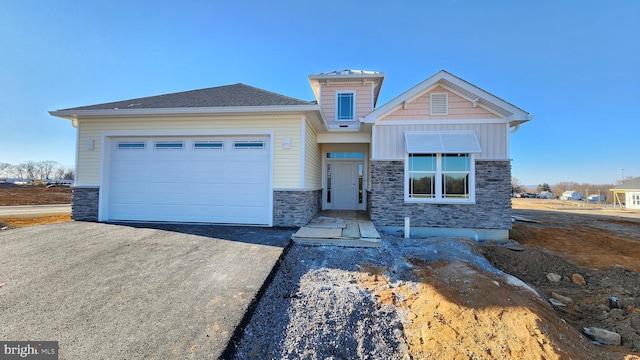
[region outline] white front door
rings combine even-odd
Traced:
[[[358,210],[358,194],[359,190],[358,181],[357,162],[335,162],[334,165],[335,168],[333,182],[333,209],[338,210]]]

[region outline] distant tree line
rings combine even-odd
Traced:
[[[67,168],[59,164],[58,162],[49,160],[43,161],[33,161],[29,160],[16,165],[5,163],[0,163],[0,178],[14,178],[33,181],[38,179],[43,181],[54,180],[74,180],[74,168]]]
[[[535,187],[522,185],[520,181],[517,177],[512,177],[511,184],[512,193],[516,194],[527,193],[533,193],[538,194],[544,191],[551,192],[555,197],[559,197],[564,192],[569,190],[581,192],[584,198],[585,198],[589,195],[597,194],[606,197],[608,202],[612,202],[612,194],[610,191],[611,188],[624,182],[635,179],[632,177],[627,177],[622,180],[617,180],[615,184],[595,184],[571,182],[560,182],[552,186],[547,183],[540,184]]]

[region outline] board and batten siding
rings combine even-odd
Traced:
[[[78,121],[78,141],[76,185],[83,186],[100,186],[102,138],[103,134],[133,133],[142,136],[179,136],[186,137],[202,135],[214,136],[246,133],[255,135],[255,131],[262,134],[275,133],[271,143],[274,149],[273,170],[273,188],[300,188],[301,182],[301,121],[299,116],[209,117],[205,116],[183,117],[178,116],[156,119],[120,118],[116,119],[92,118],[83,118]],[[291,148],[285,150],[282,145],[285,137],[291,139]],[[87,149],[86,145],[89,140],[93,141],[93,149]]]
[[[368,114],[373,110],[373,87],[372,82],[367,82],[364,86],[361,81],[356,83],[330,83],[328,87],[325,83],[321,83],[320,94],[320,101],[321,109],[328,125],[342,124],[346,121],[335,121],[336,115],[336,93],[342,91],[355,91],[355,120]]]
[[[307,189],[314,188],[321,188],[322,184],[322,167],[321,146],[317,142],[317,134],[309,122],[306,120],[305,129],[305,154],[304,165],[305,169],[304,176],[304,183],[303,187]]]
[[[380,118],[381,121],[408,120],[428,120],[451,119],[497,119],[501,117],[479,106],[473,107],[473,103],[465,99],[441,86],[437,87],[415,99],[407,104],[406,108],[400,107]],[[430,93],[448,93],[448,115],[430,115]]]
[[[404,160],[405,156],[405,151],[404,134],[408,131],[457,131],[474,130],[482,149],[482,153],[477,155],[476,159],[480,160],[484,159],[489,160],[509,160],[508,137],[509,129],[507,124],[499,123],[489,123],[487,124],[426,124],[404,125],[375,125],[373,133],[374,140],[373,160]]]

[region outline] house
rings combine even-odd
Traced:
[[[556,197],[551,193],[553,192],[547,191],[540,191],[542,192],[538,193],[536,197],[542,199],[553,199]]]
[[[622,209],[624,205],[624,207],[628,209],[640,209],[640,177],[637,177],[616,186],[609,190],[614,193],[614,208],[618,203]],[[620,194],[624,195],[624,203],[620,198]]]
[[[596,194],[592,194],[587,197],[587,201],[593,203],[603,203],[606,201],[606,197],[603,195]]]
[[[580,193],[581,192],[568,190],[564,192],[563,193],[560,197],[561,200],[582,200],[582,194]]]
[[[507,238],[511,224],[509,135],[533,117],[523,110],[445,71],[440,71],[381,106],[377,104],[385,74],[372,71],[343,70],[310,75],[308,79],[316,99],[312,101],[300,100],[242,84],[230,85],[54,111],[49,114],[69,120],[77,130],[77,158],[72,217],[79,221],[163,221],[250,224],[266,226],[303,226],[322,209],[365,210],[378,227],[403,228],[405,217],[409,217],[413,228],[440,234],[474,234],[479,238]]]

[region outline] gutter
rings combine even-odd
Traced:
[[[49,111],[50,115],[71,120],[75,120],[81,116],[107,116],[105,117],[136,115],[162,115],[185,114],[219,114],[242,113],[258,113],[281,112],[300,112],[321,111],[320,105],[315,104],[311,105],[288,105],[266,106],[240,106],[218,107],[195,107],[173,108],[154,108],[132,109],[120,109],[116,108],[112,109],[78,110],[71,109],[65,110]]]

